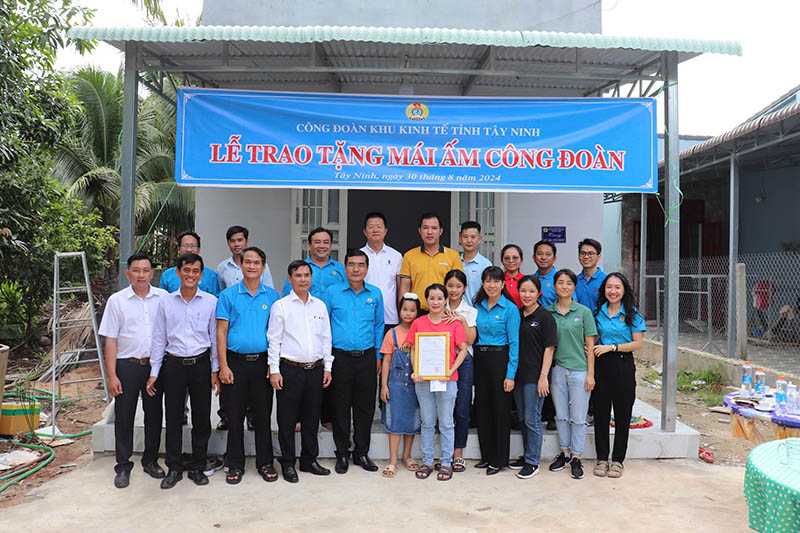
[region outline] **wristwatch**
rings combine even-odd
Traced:
[[[617,352],[618,350],[618,344],[614,343],[613,345],[612,343],[612,350],[613,352]]]

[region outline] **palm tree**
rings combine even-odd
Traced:
[[[115,75],[86,66],[73,74],[68,78],[73,91],[83,110],[75,124],[55,148],[54,176],[68,188],[70,195],[81,199],[89,206],[98,209],[105,224],[118,225],[119,215],[122,112],[123,91],[121,70]],[[175,109],[154,94],[140,101],[137,140],[135,215],[136,221],[137,249],[151,231],[146,248],[158,259],[165,260],[169,256],[172,240],[177,233],[194,227],[194,190],[190,188],[176,188],[174,178],[175,130]]]

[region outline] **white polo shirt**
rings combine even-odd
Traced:
[[[147,295],[144,299],[136,295],[131,286],[112,294],[108,301],[101,322],[99,330],[100,335],[118,340],[117,351],[117,359],[138,358],[145,358],[150,357],[152,348],[153,326],[158,308],[160,298],[169,292],[157,287],[151,286]]]
[[[397,275],[399,274],[403,258],[401,253],[384,243],[383,247],[378,253],[367,245],[361,248],[367,255],[369,259],[368,272],[364,281],[379,288],[383,296],[384,304],[384,324],[398,324],[397,303]]]

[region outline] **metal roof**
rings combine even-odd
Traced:
[[[646,95],[663,81],[660,70],[662,51],[676,51],[680,62],[704,53],[741,55],[739,42],[614,36],[598,34],[429,28],[400,28],[345,26],[263,27],[241,26],[199,26],[194,27],[74,27],[68,33],[69,38],[102,40],[122,50],[128,42],[137,45],[137,70],[173,73],[184,78],[184,82],[214,87],[333,91],[359,91],[361,87],[409,85],[421,86],[420,93],[449,94],[552,96],[589,96],[610,89],[619,91],[622,84],[638,85],[638,96]]]
[[[682,176],[691,175],[703,171],[716,174],[717,167],[724,164],[726,171],[731,157],[736,156],[742,166],[757,165],[761,168],[776,168],[800,165],[800,103],[796,103],[742,124],[728,131],[687,148],[680,153],[680,168]],[[659,163],[660,170],[663,170],[664,160]]]

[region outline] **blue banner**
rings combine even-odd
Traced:
[[[322,94],[218,90],[182,88],[178,92],[176,155],[176,180],[183,185],[262,187],[473,190],[478,191],[543,191],[654,192],[657,186],[656,104],[654,99],[568,98],[487,98]]]

